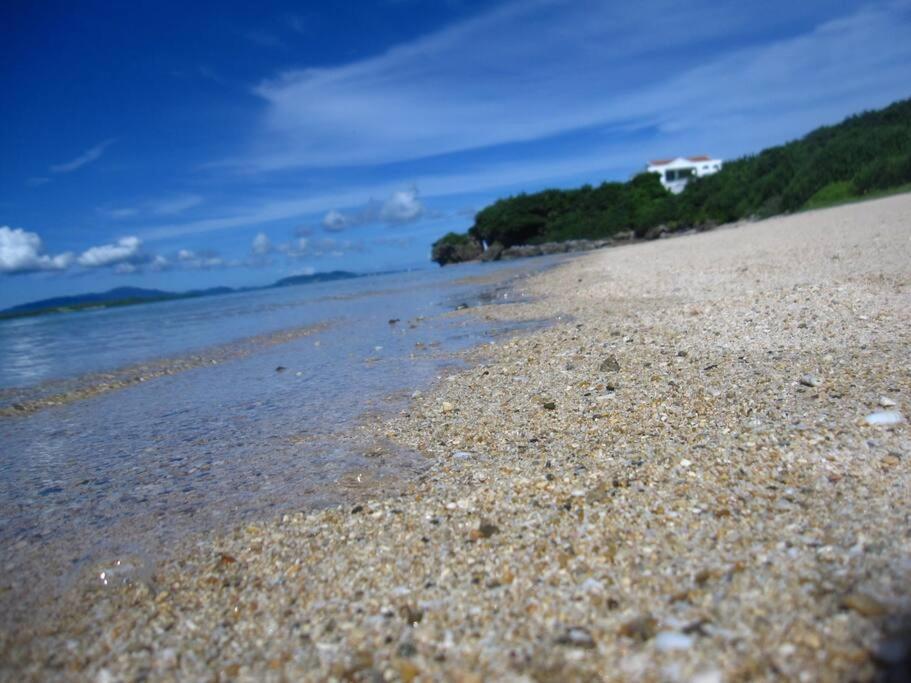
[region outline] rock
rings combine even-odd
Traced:
[[[644,615],[635,618],[621,625],[618,631],[619,635],[637,640],[644,641],[648,640],[655,636],[657,625],[657,621],[649,615]]]
[[[501,255],[504,250],[504,246],[499,242],[492,242],[483,253],[480,258],[481,261],[486,262],[499,260]]]
[[[866,594],[858,592],[854,592],[847,595],[842,598],[841,603],[842,608],[852,610],[865,617],[872,618],[879,617],[885,615],[887,611],[886,607],[880,602],[874,598]]]
[[[880,407],[887,408],[896,406],[896,401],[890,398],[885,396],[880,396],[878,403]]]
[[[565,632],[556,639],[557,644],[585,649],[595,649],[596,643],[589,630],[583,627],[574,626],[567,628]]]
[[[546,401],[542,403],[543,408],[547,409],[548,410],[555,410],[556,408],[556,403],[552,401]]]
[[[482,521],[479,526],[477,531],[482,538],[489,538],[493,535],[499,532],[499,528],[495,525],[487,521]]]
[[[455,308],[455,310],[459,311],[460,310],[464,310],[469,308],[468,304],[463,302],[463,303],[458,304]]]
[[[806,374],[801,377],[799,381],[801,385],[809,387],[817,387],[821,385],[821,380],[816,376],[812,374]]]
[[[896,411],[883,411],[872,413],[866,416],[865,422],[870,425],[894,425],[903,422],[903,418],[902,414]]]
[[[688,352],[685,350],[678,350],[676,354],[677,358],[678,357],[684,358],[688,356]]]
[[[456,263],[474,260],[480,258],[485,251],[481,242],[467,235],[460,235],[453,233],[449,233],[433,244],[431,256],[432,260],[442,266],[452,263]]]
[[[457,451],[453,453],[453,458],[461,460],[466,460],[470,458],[471,454],[465,451]]]
[[[659,632],[655,637],[654,642],[655,647],[660,651],[686,650],[692,647],[694,641],[693,637],[679,632],[669,631]]]
[[[274,371],[280,373],[285,371],[286,369],[286,367],[282,366],[277,366]]]
[[[615,356],[611,355],[602,361],[598,369],[603,372],[618,372],[620,369],[620,365],[618,361]]]
[[[443,401],[441,405],[441,410],[445,413],[452,412],[455,408],[453,404],[447,401]]]
[[[668,226],[664,225],[660,225],[653,227],[646,231],[643,237],[647,240],[653,240],[657,239],[670,232]]]
[[[400,319],[396,318],[392,318],[394,319],[389,319],[388,324],[390,325],[394,325],[399,322],[400,322]]]

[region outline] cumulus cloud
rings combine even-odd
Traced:
[[[340,231],[349,226],[348,220],[344,214],[337,210],[333,209],[326,213],[322,221],[323,227],[328,231]]]
[[[177,261],[182,268],[199,269],[205,270],[224,267],[226,263],[222,257],[215,251],[207,250],[198,252],[187,249],[180,249],[177,254]]]
[[[396,192],[383,204],[380,214],[380,218],[385,222],[394,224],[411,222],[419,218],[424,213],[424,208],[418,197],[418,193],[416,188]]]
[[[338,232],[345,229],[367,224],[381,222],[391,225],[403,224],[414,221],[424,215],[425,209],[419,198],[417,188],[394,191],[384,202],[372,199],[359,209],[346,213],[333,209],[326,213],[322,221],[323,228],[330,232]]]
[[[272,244],[268,236],[264,233],[260,232],[253,239],[251,247],[252,251],[255,255],[262,256],[269,254],[273,249]]]
[[[0,226],[0,272],[11,274],[55,270],[65,270],[73,262],[73,255],[68,252],[53,256],[43,253],[43,247],[41,237],[36,233],[26,231],[20,228],[11,228],[7,226]]]
[[[109,139],[89,149],[82,154],[70,161],[50,166],[50,171],[54,173],[69,173],[95,161],[101,157],[107,148],[115,142],[115,139]]]
[[[134,236],[129,236],[119,239],[115,244],[105,244],[89,248],[79,255],[77,261],[82,267],[93,268],[128,263],[135,266],[142,262],[148,261],[148,257],[143,257],[141,250],[141,240]]]

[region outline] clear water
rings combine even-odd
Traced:
[[[428,386],[453,359],[452,352],[490,340],[504,331],[478,316],[449,314],[460,304],[521,299],[520,287],[507,288],[516,277],[554,262],[536,258],[519,264],[489,264],[364,278],[207,298],[0,322],[0,387],[28,388],[168,356],[206,353],[207,348],[269,332],[327,323],[315,333],[279,345],[267,345],[226,362],[199,367],[24,416],[0,418],[0,551],[5,596],[26,605],[21,591],[36,591],[43,580],[76,574],[95,564],[130,558],[133,565],[184,535],[288,510],[338,502],[356,491],[397,481],[427,465],[420,456],[381,442],[365,443],[354,427],[367,416],[404,408],[412,390]],[[474,283],[474,275],[484,276],[485,285]]]

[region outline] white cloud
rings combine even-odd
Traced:
[[[520,6],[515,4],[393,49],[383,55],[344,66],[288,72],[259,86],[268,112],[241,166],[251,171],[353,163],[368,165],[563,134],[588,126],[584,146],[499,147],[487,157],[438,165],[417,175],[409,165],[406,179],[384,171],[385,182],[337,187],[334,191],[306,197],[273,195],[229,207],[224,214],[203,220],[155,226],[142,233],[150,239],[252,226],[324,213],[323,227],[333,232],[355,224],[364,211],[365,197],[390,196],[406,182],[418,182],[422,198],[531,189],[544,183],[570,184],[622,177],[652,157],[707,153],[729,158],[797,137],[822,124],[908,96],[906,64],[911,63],[911,8],[906,0],[873,3],[857,8],[814,0],[797,4],[776,0],[769,4],[649,1],[642,5],[531,0]],[[375,199],[365,207],[376,211]]]
[[[410,222],[419,218],[424,213],[424,208],[418,197],[418,193],[416,187],[408,190],[397,191],[384,203],[380,213],[380,217],[383,221],[394,224]]]
[[[223,258],[213,251],[207,250],[198,253],[192,250],[186,249],[180,249],[177,253],[177,260],[181,267],[193,269],[213,269],[223,267],[227,265]]]
[[[543,138],[584,128],[628,124],[660,126],[701,116],[741,112],[748,101],[785,98],[790,106],[801,106],[805,87],[815,96],[834,102],[858,90],[882,97],[886,83],[891,93],[907,94],[908,20],[905,0],[850,7],[816,0],[800,3],[772,0],[765,4],[644,0],[634,5],[593,0],[520,0],[392,49],[379,56],[339,66],[291,70],[259,84],[253,91],[267,103],[266,115],[247,162],[254,169],[386,163]],[[725,67],[721,81],[702,69],[715,63]],[[801,68],[792,73],[789,62],[765,57],[796,57]],[[819,66],[819,74],[802,72],[807,62]],[[807,29],[810,19],[819,22],[817,30]],[[731,68],[755,64],[758,70]]]
[[[333,209],[326,213],[322,221],[323,227],[328,231],[339,231],[348,226],[348,222],[344,214],[337,210]]]
[[[110,208],[104,207],[99,207],[97,210],[100,214],[110,219],[117,220],[121,220],[135,216],[139,213],[139,209],[131,207]]]
[[[186,194],[177,196],[165,198],[151,202],[149,207],[153,213],[160,215],[175,215],[197,206],[204,202],[203,197],[193,194]]]
[[[11,228],[7,226],[0,226],[0,272],[10,274],[32,272],[46,270],[64,270],[73,262],[73,255],[68,252],[53,256],[42,253],[43,248],[41,239],[37,233],[28,232],[20,228]]]
[[[254,238],[251,247],[252,250],[255,255],[263,256],[271,252],[273,248],[269,238],[265,233],[259,232]]]
[[[77,259],[78,263],[84,267],[91,268],[108,266],[117,264],[128,263],[135,265],[140,261],[148,260],[141,257],[141,240],[133,235],[119,239],[115,244],[108,244],[92,247],[84,251]]]
[[[396,190],[383,202],[371,198],[362,208],[345,213],[336,209],[332,209],[326,213],[322,221],[323,228],[330,232],[338,232],[345,229],[373,223],[382,222],[393,225],[411,222],[421,217],[425,212],[424,207],[418,196],[417,188],[411,188],[406,190]]]
[[[95,161],[101,157],[107,148],[115,142],[115,139],[109,139],[91,148],[71,161],[50,166],[50,171],[54,173],[69,173]]]

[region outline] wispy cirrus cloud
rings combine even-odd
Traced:
[[[107,148],[116,142],[116,139],[111,138],[96,145],[70,161],[50,166],[50,171],[57,174],[63,174],[75,171],[101,158]]]
[[[819,104],[845,100],[855,92],[907,94],[903,71],[910,49],[907,1],[875,2],[851,11],[817,0],[798,4],[776,0],[762,6],[739,3],[647,1],[631,5],[594,0],[526,0],[514,2],[369,59],[335,67],[292,70],[260,83],[254,90],[267,107],[250,156],[238,162],[252,171],[298,167],[386,163],[545,138],[584,128],[625,124],[660,127],[703,125],[697,119],[708,114],[716,122],[745,114],[757,101],[765,112],[774,107],[783,117],[811,96]],[[800,20],[828,15],[815,26]]]
[[[321,194],[252,197],[203,220],[149,226],[142,232],[149,240],[252,226],[321,213],[324,228],[334,232],[357,223],[366,206],[376,212],[375,196],[390,196],[408,182],[421,186],[421,202],[458,194],[499,192],[547,183],[573,182],[580,177],[614,177],[638,167],[649,157],[707,152],[728,158],[790,139],[820,124],[909,95],[906,65],[911,62],[911,1],[891,0],[846,6],[814,0],[799,5],[773,0],[771,7],[698,1],[684,5],[666,0],[650,0],[635,7],[594,1],[534,0],[509,4],[372,58],[336,67],[288,71],[262,83],[254,90],[266,105],[265,115],[253,138],[249,155],[236,161],[239,168],[263,172],[350,164],[363,167],[459,152],[452,163],[429,165],[423,171],[384,169],[382,182],[337,185]],[[565,150],[559,136],[587,134],[585,146]],[[497,152],[482,160],[465,152],[485,147]]]

